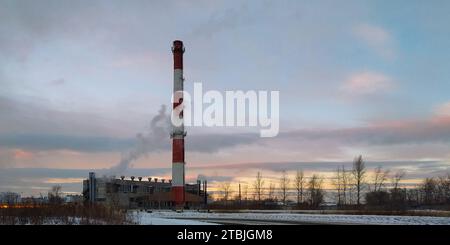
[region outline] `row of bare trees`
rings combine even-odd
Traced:
[[[251,183],[241,186],[239,182],[239,194],[233,195],[234,191],[230,182],[223,183],[219,186],[220,200],[226,204],[233,199],[243,203],[249,202],[261,204],[276,203],[277,206],[296,206],[300,208],[317,208],[324,202],[326,193],[330,199],[334,199],[337,207],[353,207],[370,206],[395,209],[421,205],[450,205],[450,177],[428,178],[417,188],[403,187],[401,183],[405,176],[405,172],[401,170],[392,173],[380,166],[372,170],[369,175],[362,155],[354,159],[352,169],[347,169],[343,166],[339,166],[331,178],[329,189],[325,192],[324,178],[316,174],[306,176],[302,170],[298,170],[291,179],[286,171],[282,171],[277,183],[272,182],[266,183],[261,172],[257,172],[255,180]]]
[[[366,169],[362,156],[355,158],[353,169],[348,172],[343,165],[337,169],[336,177],[333,182],[337,189],[337,193],[338,205],[345,204],[350,200],[347,196],[351,196],[352,190],[356,189],[356,201],[359,206],[361,204],[362,194],[365,182]],[[293,184],[296,196],[296,200],[297,206],[307,204],[308,206],[317,207],[324,201],[325,192],[323,188],[324,179],[320,176],[314,173],[311,177],[306,177],[302,170],[297,170],[293,180]],[[260,202],[264,200],[263,195],[268,197],[264,199],[272,202],[277,200],[275,193],[277,188],[273,182],[269,183],[266,195],[265,181],[262,176],[261,172],[258,172],[255,180],[252,184],[254,195],[254,200]],[[287,205],[288,197],[292,194],[291,181],[286,171],[282,171],[278,187],[280,200],[283,205]],[[225,203],[229,200],[231,191],[231,184],[229,182],[220,184],[220,191],[222,194],[222,199]],[[247,199],[247,192],[248,188],[246,185],[245,190],[245,195],[239,193],[238,197]]]
[[[397,171],[391,175],[389,170],[385,170],[380,166],[374,169],[373,173],[369,179],[365,163],[361,155],[354,159],[352,169],[348,170],[343,166],[338,167],[333,178],[332,183],[336,191],[336,202],[338,206],[353,205],[360,206],[368,193],[378,193],[385,190],[387,187],[388,182],[390,182],[390,189],[392,193],[397,192],[400,187],[400,182],[405,176],[405,171]]]
[[[251,185],[253,192],[252,191],[253,198],[248,197],[248,187],[246,184],[242,189],[239,183],[239,193],[235,197],[241,204],[242,200],[246,202],[251,201],[259,204],[271,202],[281,203],[282,205],[286,205],[290,202],[289,198],[293,192],[291,181],[286,171],[282,171],[278,186],[271,181],[266,187],[266,182],[263,177],[261,172],[258,172],[254,181]],[[325,193],[323,186],[323,180],[320,176],[315,174],[307,179],[302,171],[300,170],[296,172],[293,182],[296,197],[297,205],[301,205],[314,207],[318,207],[323,202]],[[220,201],[227,205],[232,197],[231,193],[233,193],[230,181],[219,184]]]
[[[416,194],[417,200],[414,201],[427,205],[443,205],[447,204],[450,205],[450,174],[435,178],[426,178],[420,189],[421,193],[417,196]]]
[[[392,178],[392,187],[389,189],[383,188],[371,191],[366,194],[366,202],[368,206],[394,209],[401,209],[419,207],[450,207],[450,175],[431,178],[426,178],[420,185],[415,188],[403,188],[398,184],[404,174],[402,173],[397,173]]]
[[[323,179],[315,174],[308,180],[305,176],[303,171],[298,170],[293,181],[293,186],[294,184],[297,203],[299,205],[306,202],[313,206],[318,206],[323,200],[324,195],[323,186]],[[291,180],[288,175],[286,171],[282,171],[281,176],[279,180],[279,194],[280,200],[283,205],[287,205],[288,199],[291,192]],[[262,174],[258,171],[255,182],[254,181],[253,185],[258,201],[262,201],[261,196],[264,196],[264,181],[262,178]],[[276,189],[276,185],[271,182],[268,187],[267,200],[272,201],[277,200]]]
[[[294,181],[295,188],[297,197],[297,203],[302,203],[304,198],[304,191],[306,187],[306,182],[305,177],[303,171],[298,170],[296,174]],[[288,198],[290,187],[291,181],[288,176],[286,171],[282,171],[281,177],[279,181],[280,198],[283,204],[286,205]],[[263,189],[264,184],[264,180],[262,180],[262,176],[260,172],[258,172],[256,178],[254,185],[258,197],[258,201],[261,201],[261,196],[263,195],[264,187]],[[275,194],[277,188],[275,184],[271,182],[268,187],[267,200],[273,200],[277,199],[276,192]]]

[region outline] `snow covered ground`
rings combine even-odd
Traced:
[[[203,212],[187,211],[179,213],[172,211],[155,211],[151,213],[140,212],[135,215],[140,218],[139,224],[185,224],[189,225],[212,224],[199,221],[204,220],[208,220],[208,222],[214,222],[215,219],[232,220],[250,220],[273,221],[291,223],[301,223],[334,224],[362,224],[385,225],[450,225],[450,217],[409,216],[368,215],[349,215],[327,214],[309,214],[287,213],[207,213]]]
[[[132,215],[135,222],[142,225],[216,225],[216,224],[208,222],[204,222],[195,220],[183,219],[170,218],[166,218],[154,213],[138,212],[134,212],[130,214]]]

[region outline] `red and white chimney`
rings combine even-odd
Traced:
[[[185,203],[185,161],[184,138],[186,134],[184,130],[184,122],[179,126],[172,125],[172,131],[171,135],[172,139],[172,191],[176,207],[183,207]],[[182,41],[178,40],[174,40],[172,50],[174,62],[174,91],[173,112],[175,108],[183,102],[183,98],[182,93],[184,89],[183,86],[183,54],[185,50]],[[183,120],[183,110],[179,115],[180,119]]]

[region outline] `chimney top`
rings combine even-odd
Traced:
[[[180,53],[184,53],[184,49],[183,42],[180,40],[177,40],[173,41],[173,43],[172,52],[177,53],[182,52]]]

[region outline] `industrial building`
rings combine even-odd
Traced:
[[[128,208],[199,208],[205,206],[207,199],[207,184],[205,180],[202,184],[199,180],[196,184],[185,184],[185,144],[184,139],[186,135],[184,128],[182,107],[178,108],[183,102],[184,79],[183,74],[183,56],[185,49],[183,42],[179,40],[174,40],[172,48],[174,73],[173,74],[173,114],[182,122],[178,126],[172,125],[172,131],[170,135],[172,142],[172,179],[166,182],[163,178],[159,182],[157,178],[149,178],[143,181],[142,177],[126,179],[123,175],[120,179],[114,178],[96,178],[95,173],[90,173],[88,179],[83,181],[83,194],[88,201],[93,202],[105,203]]]
[[[178,207],[172,188],[172,181],[163,179],[153,178],[148,178],[136,177],[132,176],[127,180],[124,175],[120,178],[108,177],[103,177],[97,178],[92,171],[87,179],[83,181],[83,194],[86,200],[92,203],[98,203],[116,206],[124,208],[165,209],[172,209]],[[197,181],[197,184],[186,184],[184,190],[185,202],[182,208],[203,208],[207,200],[207,185],[206,181]]]
[[[0,204],[10,204],[8,205],[16,204],[21,202],[21,196],[19,193],[11,192],[4,192],[0,193]]]

